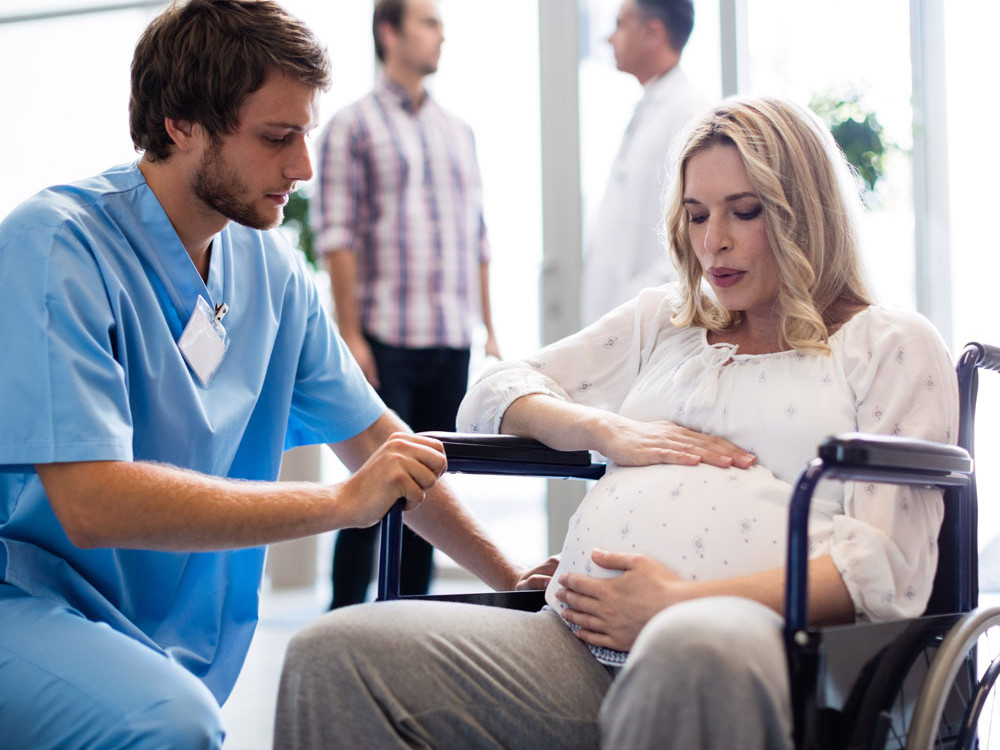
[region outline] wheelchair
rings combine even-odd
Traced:
[[[962,351],[956,366],[961,401],[958,446],[899,438],[852,433],[829,436],[797,477],[789,509],[784,635],[789,672],[795,747],[801,750],[906,750],[1000,748],[1000,707],[995,688],[1000,672],[1000,607],[979,607],[976,484],[973,463],[974,421],[979,369],[1000,370],[1000,348],[971,342]],[[807,525],[813,489],[824,479],[937,487],[944,491],[945,514],[938,540],[939,560],[932,595],[922,618],[810,628],[807,621]],[[444,443],[450,472],[592,479],[601,477],[605,466],[592,462],[589,451],[555,451],[529,439],[512,436],[425,432]],[[402,518],[402,500],[382,519],[377,600],[409,598],[464,602],[536,611],[545,604],[542,591],[495,592],[407,597],[398,595]],[[998,725],[991,738],[993,719]]]

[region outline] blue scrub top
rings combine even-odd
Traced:
[[[344,440],[368,428],[385,410],[331,324],[300,255],[276,231],[260,232],[233,223],[214,238],[208,282],[204,283],[136,164],[119,166],[87,181],[48,189],[23,203],[0,224],[0,318],[4,330],[0,371],[0,577],[30,594],[61,599],[85,615],[168,653],[205,682],[221,703],[234,684],[255,628],[265,548],[193,554],[117,549],[78,549],[69,542],[32,467],[40,463],[99,460],[158,461],[217,476],[262,480],[276,480],[283,450],[300,445]],[[201,385],[176,346],[201,294],[210,305],[226,302],[230,347],[208,388]]]

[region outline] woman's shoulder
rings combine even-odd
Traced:
[[[681,285],[678,281],[672,281],[661,285],[642,289],[635,298],[628,303],[634,306],[636,313],[641,317],[663,319],[670,321],[682,304],[683,296]]]
[[[872,304],[857,311],[841,328],[846,337],[859,336],[871,337],[876,336],[894,337],[898,336],[929,335],[935,338],[939,337],[937,330],[928,318],[914,310],[898,307]]]
[[[930,320],[917,311],[898,307],[879,305],[871,305],[858,312],[844,324],[830,341],[834,348],[840,348],[848,355],[864,355],[868,360],[891,356],[901,361],[908,351],[921,352],[924,356],[943,357],[950,361],[946,345],[940,333]]]

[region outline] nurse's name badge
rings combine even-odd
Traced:
[[[228,334],[221,321],[229,309],[223,302],[214,312],[205,299],[200,294],[194,311],[178,342],[178,346],[184,358],[202,386],[207,388],[219,367],[229,346]]]

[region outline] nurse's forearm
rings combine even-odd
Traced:
[[[493,543],[479,523],[465,510],[444,483],[439,483],[428,495],[426,501],[415,510],[406,514],[406,523],[424,538],[482,581],[496,590],[513,590],[520,574]]]
[[[399,421],[387,412],[366,430],[337,446],[357,473],[337,485],[282,482],[252,482],[218,478],[156,463],[109,461],[45,464],[35,466],[54,511],[73,543],[83,547],[114,547],[182,551],[212,550],[259,545],[319,533],[333,529],[374,525],[400,497],[406,498],[408,510],[416,506],[444,470],[447,463],[440,443],[429,438],[390,431]]]
[[[335,488],[306,483],[244,482],[213,477],[161,464],[138,462],[105,461],[38,465],[36,469],[52,505],[71,542],[82,548],[111,547],[180,551],[203,551],[259,545],[309,535],[349,524],[337,502]]]

